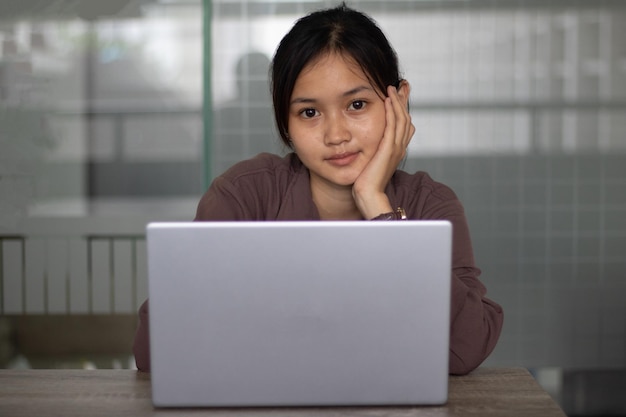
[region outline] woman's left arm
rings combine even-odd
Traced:
[[[502,329],[503,319],[503,311],[501,306],[486,297],[487,289],[479,279],[481,271],[475,265],[473,251],[467,222],[461,202],[455,197],[439,202],[427,218],[436,218],[449,220],[453,226],[453,250],[452,257],[450,347],[449,370],[451,374],[462,375],[470,372],[481,364],[489,355],[495,347]]]
[[[477,268],[455,268],[452,274],[451,321],[450,344],[449,373],[457,375],[467,374],[479,366],[489,355],[495,347],[500,334],[503,322],[503,312],[501,306],[484,296],[486,291],[484,286],[477,280]]]
[[[415,198],[406,207],[410,218],[429,220],[449,220],[452,224],[452,270],[450,324],[450,350],[449,373],[456,375],[464,375],[478,367],[489,355],[496,345],[502,328],[503,316],[502,308],[496,303],[486,297],[487,289],[479,279],[481,271],[476,267],[469,230],[463,206],[455,194],[450,188],[427,177],[421,179],[421,192],[410,193]]]

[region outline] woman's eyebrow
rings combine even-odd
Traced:
[[[342,97],[349,97],[364,91],[374,91],[370,86],[362,85],[349,90],[341,94]],[[314,98],[301,97],[297,97],[290,101],[290,105],[305,103],[314,103],[318,101],[318,100]]]
[[[342,94],[343,97],[346,97],[354,95],[359,93],[365,90],[373,91],[373,89],[371,87],[367,86],[363,85],[365,86],[360,86],[352,89]]]
[[[290,105],[298,104],[303,103],[313,103],[317,102],[317,100],[312,98],[301,97],[297,97],[292,100],[291,99]]]

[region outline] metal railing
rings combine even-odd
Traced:
[[[68,233],[64,235],[56,233],[29,233],[0,235],[0,315],[45,314],[134,314],[147,295],[147,268],[145,238],[143,233],[119,233],[115,231],[106,233]]]

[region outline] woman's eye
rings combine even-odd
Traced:
[[[360,100],[356,100],[351,103],[350,108],[354,110],[360,110],[364,108],[366,104],[364,101]]]
[[[314,109],[303,109],[305,110],[301,111],[301,115],[306,118],[312,118],[316,116],[317,115],[317,111]]]

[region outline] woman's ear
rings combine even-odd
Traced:
[[[404,102],[404,104],[408,106],[409,102],[410,94],[410,85],[408,81],[404,79],[399,82],[399,85],[397,89],[399,95]]]

